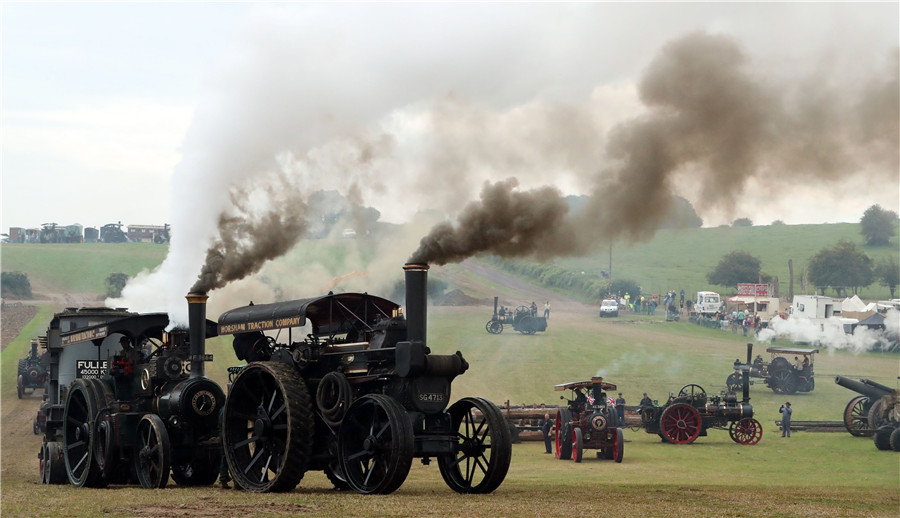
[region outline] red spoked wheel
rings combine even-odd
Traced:
[[[617,463],[621,463],[623,459],[624,451],[624,439],[623,432],[621,428],[615,428],[614,441],[613,445],[611,449],[612,455],[612,460]]]
[[[583,433],[581,428],[575,427],[572,431],[572,446],[572,460],[577,463],[581,462],[583,458]]]
[[[568,439],[567,432],[570,432],[567,428],[571,420],[571,412],[566,408],[561,408],[557,414],[555,427],[555,456],[561,460],[567,460],[571,458],[571,443]]]
[[[729,429],[729,433],[733,441],[743,445],[754,445],[758,443],[762,437],[763,431],[761,424],[756,419],[750,418],[744,418],[736,422],[731,422]]]
[[[699,435],[702,423],[698,410],[688,404],[678,403],[669,407],[662,413],[660,425],[664,438],[670,442],[677,444],[688,444],[693,442]]]

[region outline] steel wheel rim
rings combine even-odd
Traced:
[[[313,442],[310,392],[290,366],[268,362],[259,362],[244,368],[235,380],[226,402],[223,429],[223,447],[232,476],[241,487],[251,492],[290,491],[299,483],[306,471]]]
[[[452,432],[456,434],[455,454],[438,457],[439,466],[442,476],[449,487],[460,493],[489,493],[498,487],[505,477],[508,470],[511,457],[511,440],[506,422],[499,410],[490,402],[481,398],[465,398],[452,405],[448,411],[450,415]]]
[[[83,382],[79,381],[74,384],[67,397],[64,420],[63,437],[64,456],[67,473],[73,485],[81,487],[87,484],[90,478],[96,477],[96,466],[92,454],[92,449],[90,423],[95,405],[92,395],[88,391]]]
[[[661,426],[667,438],[672,442],[678,444],[687,444],[693,442],[699,435],[701,424],[697,410],[687,405],[681,404],[676,404],[669,408],[663,413]]]
[[[731,422],[729,429],[729,433],[732,439],[736,442],[743,445],[755,445],[760,441],[763,432],[761,424],[756,420],[752,418],[745,418],[735,422]]]
[[[139,423],[137,429],[137,451],[134,457],[135,470],[142,487],[149,489],[156,488],[164,488],[168,481],[170,466],[170,445],[167,431],[161,419],[156,414],[146,414]]]
[[[405,412],[395,400],[382,395],[368,395],[356,401],[349,409],[340,429],[339,452],[343,472],[352,489],[363,494],[387,494],[397,489],[405,479],[411,465],[413,445],[413,438],[411,426]]]

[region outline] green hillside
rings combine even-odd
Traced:
[[[814,225],[787,225],[676,230],[660,230],[651,241],[640,243],[614,243],[612,247],[612,279],[628,279],[636,282],[648,293],[661,293],[684,290],[688,299],[699,290],[711,289],[729,294],[736,294],[736,286],[711,286],[706,280],[706,276],[726,254],[736,250],[745,251],[760,259],[762,272],[778,278],[781,296],[788,294],[790,277],[788,261],[793,260],[795,293],[800,293],[800,279],[810,258],[824,248],[829,248],[842,240],[850,241],[876,262],[892,256],[900,263],[900,250],[897,246],[897,226],[891,247],[866,247],[858,223]],[[601,271],[610,271],[610,249],[604,246],[589,256],[556,259],[554,264],[571,271],[574,276],[583,273],[599,276]],[[887,299],[890,295],[888,288],[876,280],[871,286],[859,289],[859,296],[864,299]]]
[[[686,294],[709,288],[726,293],[734,293],[736,287],[709,286],[706,276],[725,254],[737,250],[745,251],[761,260],[763,272],[779,278],[781,295],[787,294],[789,286],[788,260],[793,260],[795,277],[794,291],[800,294],[800,278],[810,258],[823,248],[831,247],[841,240],[849,240],[876,262],[892,255],[900,262],[897,231],[890,247],[866,247],[857,222],[839,224],[726,227],[679,230],[660,230],[651,241],[640,243],[615,242],[612,246],[612,278],[634,280],[648,293],[685,290]],[[3,271],[20,271],[27,274],[33,285],[67,291],[105,293],[104,279],[111,273],[122,272],[132,276],[144,269],[151,269],[161,263],[169,246],[144,243],[109,244],[5,244],[0,247],[0,261]],[[373,252],[364,240],[342,240],[323,246],[324,240],[302,242],[289,253],[290,260],[302,264],[317,262],[332,265],[345,262],[350,257],[370,260]],[[575,275],[600,275],[601,270],[610,270],[610,249],[601,245],[593,254],[583,257],[557,258],[553,263]],[[889,290],[877,281],[859,291],[860,297],[868,300],[889,298]]]

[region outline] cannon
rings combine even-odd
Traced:
[[[21,400],[24,396],[27,389],[32,389],[43,388],[46,381],[47,374],[47,370],[46,366],[42,364],[42,357],[44,353],[38,354],[39,339],[32,339],[30,351],[26,357],[18,360],[17,377],[17,397]]]
[[[900,391],[894,390],[883,396],[877,403],[878,406],[873,405],[873,409],[878,408],[876,416],[878,419],[878,423],[873,435],[873,438],[876,448],[880,450],[887,450],[900,451]]]
[[[178,484],[185,486],[209,485],[218,478],[222,452],[219,436],[219,415],[225,400],[224,391],[213,381],[204,376],[204,362],[213,360],[205,351],[205,340],[216,334],[216,324],[205,319],[205,294],[188,294],[189,328],[170,326],[168,315],[161,313],[138,314],[119,309],[87,308],[69,310],[55,316],[48,331],[48,351],[51,355],[46,414],[46,430],[40,457],[41,482],[52,484],[69,482],[76,487],[104,487],[110,484],[138,483],[145,488],[164,488],[170,477]]]
[[[595,449],[597,458],[612,460],[617,463],[622,463],[624,452],[624,443],[623,432],[613,402],[604,391],[617,389],[617,385],[603,381],[603,377],[593,377],[589,380],[561,384],[553,386],[556,391],[570,390],[572,398],[567,400],[568,405],[557,410],[555,428],[555,457],[561,460],[573,460],[577,463],[582,462],[584,449]]]
[[[763,433],[762,425],[753,417],[753,409],[749,401],[749,381],[752,352],[752,344],[747,344],[747,363],[743,364],[736,360],[733,368],[742,375],[742,398],[739,402],[734,391],[730,391],[714,396],[709,396],[701,386],[694,384],[683,385],[677,395],[671,394],[664,405],[657,407],[641,407],[641,427],[649,434],[656,433],[665,441],[677,444],[688,444],[694,442],[699,436],[706,436],[709,428],[726,429],[734,442],[745,445],[756,445],[760,440]]]
[[[814,358],[819,349],[773,346],[765,350],[773,356],[768,363],[759,354],[753,361],[749,373],[751,378],[762,378],[767,387],[777,394],[789,395],[798,392],[812,392],[815,386],[814,373]],[[741,389],[742,381],[742,374],[736,370],[726,380],[726,386],[729,391],[737,393]],[[790,356],[796,357],[796,363],[791,363]]]
[[[851,435],[859,437],[872,436],[883,423],[882,412],[885,408],[882,398],[896,392],[894,389],[879,383],[866,379],[856,380],[842,376],[836,376],[835,383],[859,394],[850,400],[846,406],[843,415],[843,419],[846,429]]]
[[[486,399],[466,396],[449,406],[452,380],[469,368],[460,351],[449,355],[432,354],[426,339],[426,312],[427,264],[404,265],[406,284],[406,316],[397,303],[365,293],[343,293],[283,302],[244,306],[227,311],[219,317],[219,335],[233,335],[233,345],[237,358],[249,362],[232,378],[224,409],[222,439],[227,465],[237,485],[249,492],[280,492],[293,490],[308,471],[323,471],[336,489],[351,489],[362,494],[388,494],[399,488],[407,477],[414,456],[426,464],[436,459],[441,476],[449,487],[458,493],[489,493],[499,487],[507,473],[511,458],[511,433],[498,407]]]
[[[547,331],[547,320],[545,317],[536,315],[536,311],[534,306],[530,307],[525,305],[519,306],[514,310],[502,308],[498,311],[498,297],[494,296],[494,311],[490,320],[486,323],[485,328],[490,334],[501,334],[504,328],[504,324],[512,326],[514,330],[526,335],[530,335],[539,332]]]

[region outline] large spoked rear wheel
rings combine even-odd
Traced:
[[[92,423],[98,412],[97,400],[94,391],[87,380],[79,378],[74,381],[68,391],[64,412],[63,443],[64,456],[66,471],[70,482],[77,487],[103,487],[103,471],[94,456]]]
[[[682,403],[678,403],[666,408],[661,415],[660,430],[664,438],[670,442],[677,444],[688,444],[693,442],[699,435],[702,423],[698,411],[692,406]]]
[[[412,426],[404,408],[395,400],[382,394],[369,394],[355,401],[349,408],[339,431],[339,455],[343,472],[347,482],[353,490],[363,494],[388,494],[399,488],[406,479],[411,465],[414,443]]]
[[[291,366],[274,362],[256,362],[245,367],[235,379],[225,404],[222,437],[224,452],[231,475],[238,485],[250,492],[280,492],[293,490],[303,477],[308,467],[313,439],[313,420],[310,394],[305,384]]]
[[[795,373],[789,368],[787,369],[783,369],[772,372],[771,377],[772,379],[770,384],[774,392],[778,394],[785,395],[793,394],[797,391],[798,379]]]
[[[729,427],[729,434],[733,441],[743,445],[756,445],[760,440],[763,433],[762,425],[756,419],[750,418],[744,418],[739,421],[732,421]]]
[[[571,457],[571,443],[569,439],[570,428],[567,428],[571,420],[571,413],[569,409],[565,408],[558,409],[555,426],[555,454],[558,459],[563,460],[569,460]]]
[[[137,432],[137,450],[133,458],[135,471],[139,482],[143,488],[148,489],[164,488],[168,482],[171,459],[171,446],[168,433],[162,420],[155,414],[145,414],[138,423]]]
[[[510,431],[499,409],[487,399],[471,397],[462,399],[453,404],[448,410],[451,417],[451,425],[456,435],[455,454],[438,457],[439,468],[442,476],[449,487],[459,493],[468,493],[483,494],[492,492],[502,483],[509,469],[512,451]]]

